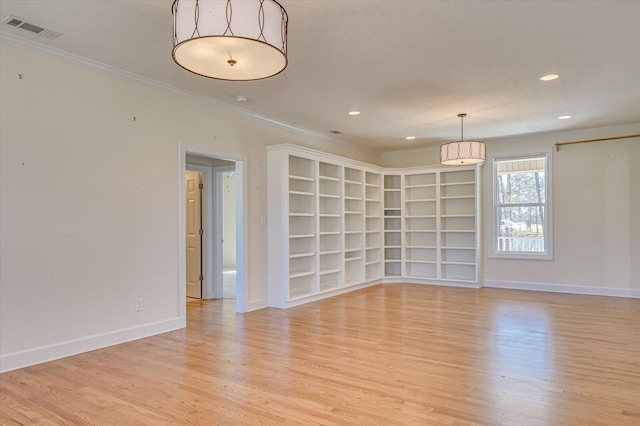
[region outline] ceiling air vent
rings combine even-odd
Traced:
[[[10,26],[23,29],[32,33],[36,34],[41,37],[51,40],[63,34],[62,33],[33,24],[15,16],[9,16],[4,19],[3,23]]]

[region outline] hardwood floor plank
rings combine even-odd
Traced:
[[[280,425],[284,424],[329,425],[639,425],[640,414],[640,300],[493,289],[466,289],[400,284],[378,286],[286,310],[266,309],[245,314],[235,314],[233,300],[203,301],[188,303],[188,328],[0,375],[0,425],[43,425]]]

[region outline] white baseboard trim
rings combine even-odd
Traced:
[[[400,278],[395,277],[391,278],[381,278],[380,283],[381,284],[400,284],[405,282],[403,278]]]
[[[577,294],[634,298],[640,298],[640,289],[626,289],[598,287],[578,286],[558,284],[526,282],[491,280],[483,280],[482,287],[526,290]]]
[[[28,350],[10,353],[0,356],[0,373],[6,372],[67,357],[127,342],[179,329],[182,328],[178,317],[166,320],[111,332],[103,333]]]
[[[428,279],[416,278],[405,278],[384,278],[382,281],[383,284],[416,284],[437,286],[448,287],[455,287],[472,288],[476,289],[480,287],[479,283],[475,282],[461,281],[450,280],[444,281]]]
[[[307,303],[317,301],[328,298],[332,296],[343,294],[373,286],[377,285],[381,283],[381,279],[375,279],[369,281],[329,291],[298,299],[293,300],[285,303],[284,306],[272,306],[278,308],[288,308],[301,305]]]
[[[268,298],[261,298],[263,299],[258,299],[247,302],[246,309],[247,307],[246,312],[248,312],[266,308],[269,306],[268,302]]]

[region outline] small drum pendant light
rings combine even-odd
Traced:
[[[464,141],[463,124],[463,120],[466,114],[462,113],[457,115],[461,120],[461,139],[460,141],[448,143],[441,145],[441,152],[440,156],[441,160],[441,164],[448,165],[466,165],[482,163],[484,162],[486,157],[485,148],[485,143],[480,141]]]
[[[288,16],[284,8],[276,0],[174,0],[172,7],[174,22],[173,45],[172,57],[179,66],[198,75],[216,79],[242,81],[263,79],[278,74],[287,67],[287,36]]]

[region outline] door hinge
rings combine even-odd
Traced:
[[[203,275],[200,275],[199,277],[199,281],[201,281],[202,283],[203,279]]]
[[[199,183],[199,189],[203,189],[204,186],[203,183]]]
[[[201,227],[199,230],[199,235],[202,236],[203,234],[203,230]]]

